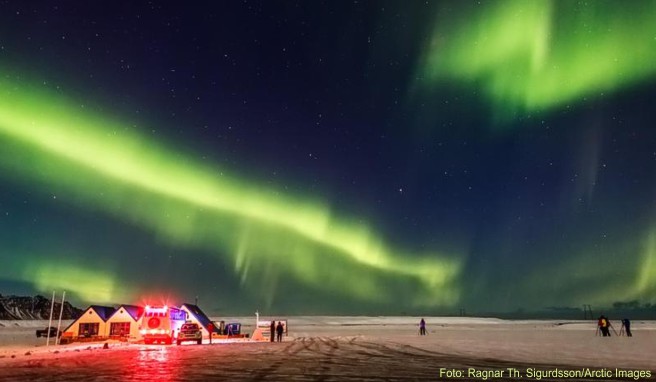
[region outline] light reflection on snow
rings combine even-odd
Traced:
[[[138,352],[137,357],[133,358],[135,364],[130,366],[126,370],[131,377],[138,376],[140,380],[163,381],[169,381],[178,380],[181,363],[178,350],[162,346],[156,348],[148,347],[144,347]]]

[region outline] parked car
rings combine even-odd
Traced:
[[[48,333],[49,333],[49,337],[60,337],[62,332],[57,330],[57,328],[51,326],[46,328],[42,330],[36,330],[36,337],[48,337]]]
[[[181,345],[182,342],[189,341],[196,341],[198,345],[202,344],[202,331],[198,324],[189,322],[182,325],[178,334],[177,341],[177,345]]]

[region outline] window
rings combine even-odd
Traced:
[[[184,310],[174,309],[176,308],[171,308],[170,311],[170,318],[173,320],[177,320],[182,321],[186,320],[186,313]]]
[[[79,336],[84,337],[97,336],[99,332],[99,323],[80,323],[79,326]]]
[[[111,323],[110,330],[110,336],[129,336],[130,332],[130,322],[114,322],[116,323]]]

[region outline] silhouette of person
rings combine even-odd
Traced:
[[[426,335],[426,324],[424,319],[422,318],[420,321],[419,325],[420,331],[420,335]]]
[[[625,317],[622,321],[623,324],[626,332],[627,337],[632,337],[632,334],[630,328],[630,320],[626,318]]]
[[[270,326],[270,342],[274,342],[276,329],[275,322],[275,320],[272,320]]]
[[[606,336],[610,337],[610,333],[609,328],[610,324],[608,319],[603,315],[602,314],[599,318],[598,323],[599,330],[601,331],[602,335],[602,336],[606,337]]]
[[[277,336],[277,340],[278,342],[282,342],[282,336],[284,329],[284,328],[281,322],[279,321],[277,326],[276,328]]]
[[[603,325],[603,315],[598,318],[598,320],[597,333],[595,334],[602,333],[603,336],[603,331],[601,329]]]

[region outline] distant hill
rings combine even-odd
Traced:
[[[51,307],[51,300],[39,295],[33,297],[29,296],[6,296],[0,295],[0,320],[17,320],[48,319]],[[72,306],[69,302],[65,302],[62,317],[62,319],[73,319],[79,317],[83,312],[82,310]],[[60,302],[55,301],[53,315],[53,319],[58,319],[61,306]]]
[[[493,317],[505,319],[573,319],[577,320],[588,319],[595,322],[599,316],[603,314],[610,319],[615,320],[626,318],[634,320],[638,319],[645,320],[656,320],[656,305],[650,303],[642,304],[632,301],[627,303],[619,302],[614,303],[612,307],[604,307],[592,306],[592,313],[586,314],[580,307],[547,307],[540,310],[526,311],[521,309],[510,312],[474,312],[471,316],[486,317]]]

